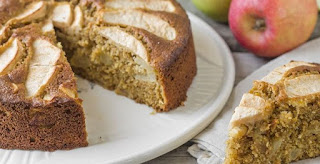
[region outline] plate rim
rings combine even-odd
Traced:
[[[224,64],[224,70],[226,70],[227,74],[224,74],[223,81],[226,81],[220,90],[218,95],[216,99],[211,100],[207,105],[211,107],[216,105],[215,110],[209,110],[205,113],[202,116],[199,120],[179,135],[175,136],[166,142],[147,150],[143,153],[139,152],[139,153],[127,156],[120,159],[116,159],[112,161],[104,162],[98,164],[117,163],[127,164],[137,163],[141,163],[146,162],[153,159],[165,154],[177,148],[185,143],[189,141],[197,135],[207,127],[217,116],[221,111],[227,102],[229,98],[234,87],[235,75],[235,65],[233,57],[230,49],[222,38],[210,25],[194,14],[188,11],[187,10],[187,14],[190,20],[195,22],[199,24],[205,28],[210,30],[208,31],[209,35],[214,36],[215,40],[220,44],[220,49],[226,53],[222,55],[222,60]]]

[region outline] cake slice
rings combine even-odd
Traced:
[[[249,92],[244,94],[238,107],[236,108],[229,125],[229,138],[227,142],[226,156],[225,163],[235,164],[258,163],[256,164],[276,163],[281,164],[308,158],[318,157],[320,154],[320,65],[311,63],[293,61],[281,67],[277,68],[261,80],[255,81],[253,87]]]
[[[12,12],[10,16],[6,17],[8,20],[2,25],[3,31],[1,36],[0,59],[0,148],[9,149],[20,149],[53,151],[59,149],[70,149],[88,145],[84,114],[82,106],[82,100],[78,98],[76,82],[74,75],[60,44],[56,41],[53,25],[50,19],[46,18],[49,2],[34,2],[23,5],[18,5],[23,3],[14,0],[5,2],[12,4],[7,6],[9,11],[12,7],[21,12]],[[22,7],[19,9],[14,7]],[[0,15],[4,15],[1,11]]]

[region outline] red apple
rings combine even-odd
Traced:
[[[270,57],[275,57],[295,48],[308,40],[315,27],[317,20],[318,12],[316,0],[232,0],[229,12],[229,25],[235,37],[241,45],[259,56]]]

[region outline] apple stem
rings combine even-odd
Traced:
[[[258,18],[256,20],[253,28],[254,30],[263,31],[266,29],[266,23],[264,19]]]

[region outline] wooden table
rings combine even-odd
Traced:
[[[232,52],[247,52],[247,50],[242,47],[235,39],[232,34],[227,24],[218,23],[209,18],[196,9],[190,0],[177,0],[186,10],[196,15],[205,21],[220,34],[229,46]],[[244,78],[264,64],[272,59],[269,59],[257,57],[249,53],[234,53],[233,56],[235,61],[236,69],[236,74],[235,85]],[[191,156],[187,151],[188,147],[192,145],[192,142],[188,142],[183,145],[172,151],[159,157],[145,163],[146,164],[197,164],[196,159]],[[310,39],[310,40],[316,38],[320,36],[320,18],[317,23],[317,26]],[[250,61],[250,65],[248,65],[248,61]]]

